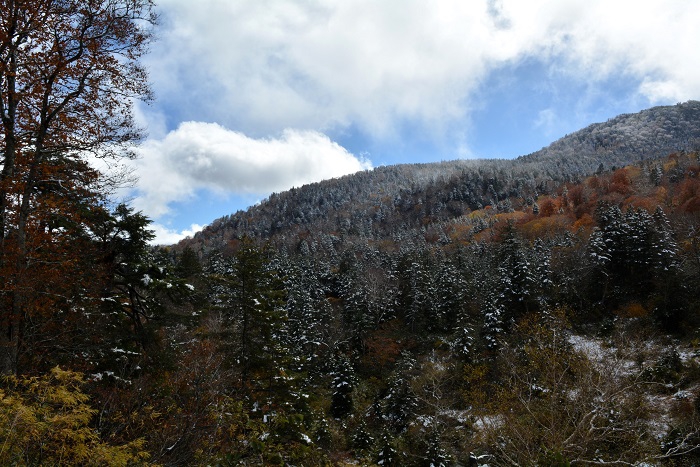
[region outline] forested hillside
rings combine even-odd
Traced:
[[[537,153],[515,160],[475,160],[381,168],[276,194],[256,207],[218,220],[194,238],[173,246],[153,247],[149,218],[127,206],[110,202],[115,179],[91,166],[91,155],[118,162],[140,136],[132,117],[132,101],[151,96],[138,61],[150,38],[146,25],[155,21],[151,2],[134,0],[103,2],[63,1],[0,4],[0,100],[2,114],[0,204],[0,465],[326,466],[646,465],[679,466],[700,464],[700,159],[700,103],[693,102],[622,116],[570,135]]]
[[[251,329],[249,320],[256,312],[228,314],[238,303],[218,281],[210,293],[216,333],[205,333],[208,342],[217,342],[222,322],[239,337],[233,374],[250,375],[248,329],[263,330],[278,346],[274,358],[269,341],[259,340],[258,355],[270,355],[269,366],[300,386],[269,391],[297,397],[280,403],[272,412],[299,415],[296,444],[283,436],[287,462],[377,465],[694,465],[700,458],[700,352],[698,348],[700,256],[700,165],[693,135],[697,102],[620,117],[569,136],[540,152],[514,161],[462,161],[430,165],[387,167],[278,194],[250,210],[220,220],[204,233],[169,250],[178,261],[200,259],[205,277],[258,284],[241,270],[252,250],[265,257],[265,271],[274,271],[281,282],[267,290],[287,297],[277,310]],[[659,143],[641,122],[678,134]],[[240,456],[250,462],[257,454],[239,446]],[[248,303],[268,303],[269,298],[260,291]],[[634,152],[644,139],[651,149]],[[306,461],[290,460],[301,454]]]
[[[700,459],[700,354],[698,343],[700,258],[700,160],[694,151],[649,161],[557,185],[527,204],[510,197],[510,210],[488,205],[451,220],[396,231],[389,237],[306,231],[290,242],[280,235],[276,245],[256,246],[250,237],[242,237],[203,257],[204,275],[216,279],[210,291],[210,320],[201,331],[202,341],[228,351],[235,364],[222,362],[241,387],[236,394],[252,404],[254,417],[262,417],[266,440],[278,440],[259,451],[237,443],[235,462],[268,462],[279,454],[290,463],[351,463],[389,465],[562,465],[608,464],[691,465]],[[261,398],[274,395],[272,404],[260,410]],[[194,250],[187,248],[179,259],[194,258]],[[298,423],[290,432],[290,417]],[[285,298],[274,307],[270,301]]]
[[[603,123],[595,124],[563,138],[535,153],[512,160],[461,160],[439,163],[389,166],[305,186],[276,194],[248,210],[218,219],[187,243],[198,251],[205,251],[211,246],[222,247],[229,239],[246,235],[262,239],[295,237],[305,231],[375,238],[401,235],[404,231],[456,218],[490,204],[502,212],[533,204],[538,196],[550,193],[564,182],[576,181],[597,171],[610,170],[645,160],[662,157],[675,152],[695,150],[700,146],[700,102],[690,101],[676,106],[657,107],[634,114],[622,115]]]
[[[244,235],[204,254],[200,261],[192,248],[170,250],[179,266],[206,296],[201,297],[199,327],[170,339],[170,352],[187,355],[187,365],[169,376],[199,382],[195,394],[218,407],[225,400],[237,410],[222,424],[237,434],[233,439],[216,430],[204,431],[212,442],[206,455],[193,454],[205,434],[191,428],[189,449],[183,441],[179,457],[189,453],[196,459],[223,459],[230,464],[251,463],[398,465],[692,465],[700,460],[700,354],[697,329],[700,324],[700,162],[697,152],[683,152],[555,185],[528,203],[518,196],[507,198],[509,209],[491,205],[448,219],[412,226],[409,221],[386,237],[359,232],[293,231],[262,244]],[[192,407],[186,417],[200,418],[199,427],[221,419]],[[174,462],[168,454],[161,461]]]

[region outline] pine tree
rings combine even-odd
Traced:
[[[364,420],[361,420],[354,432],[351,440],[351,444],[354,449],[360,451],[365,451],[371,449],[375,441],[371,434],[368,430],[367,426]]]
[[[202,273],[202,267],[196,252],[188,245],[179,256],[175,269],[175,273],[180,277],[184,279],[190,278],[198,276]]]
[[[328,328],[331,315],[330,305],[326,299],[326,291],[318,276],[317,267],[310,262],[303,260],[298,264],[288,259],[283,259],[280,263],[281,271],[287,296],[286,304],[287,318],[286,324],[288,340],[287,345],[303,364],[309,363],[317,357],[325,342],[325,334]]]
[[[504,305],[509,318],[516,318],[520,315],[532,311],[537,308],[537,290],[538,286],[537,279],[528,248],[524,245],[513,225],[509,223],[506,227],[503,240],[500,245],[498,270],[500,278],[498,286],[501,296],[500,300]]]
[[[590,257],[598,269],[603,287],[603,299],[609,298],[611,307],[630,299],[639,300],[653,296],[661,285],[678,272],[677,246],[663,211],[659,209],[652,216],[644,209],[629,209],[623,213],[617,206],[601,207],[596,211],[600,228],[594,231],[589,242]],[[612,289],[608,295],[608,288]]]
[[[507,329],[508,324],[506,321],[506,312],[498,297],[493,294],[489,294],[485,299],[482,310],[484,322],[481,333],[487,348],[493,350],[498,349],[503,334]]]
[[[240,387],[256,387],[258,391],[270,387],[281,379],[277,378],[282,373],[291,371],[284,364],[288,353],[283,344],[285,340],[284,325],[286,318],[284,310],[285,291],[276,271],[272,269],[266,252],[258,247],[248,238],[244,238],[240,243],[234,256],[228,262],[224,261],[224,274],[213,277],[216,287],[220,292],[213,297],[216,306],[223,319],[228,350],[234,365],[240,372]]]
[[[436,314],[435,319],[435,326],[442,331],[449,331],[453,330],[457,323],[458,318],[461,314],[464,304],[466,284],[459,272],[452,262],[446,258],[441,258],[439,267],[435,281],[435,290],[436,296],[434,300],[434,306]]]

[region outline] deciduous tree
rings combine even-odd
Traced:
[[[70,228],[56,223],[56,219],[66,221],[74,231],[79,231],[84,221],[84,214],[101,201],[108,179],[90,165],[91,158],[113,159],[128,155],[128,147],[141,136],[133,121],[132,108],[134,100],[151,98],[146,74],[139,61],[150,38],[150,25],[155,20],[151,0],[5,0],[0,3],[0,192],[0,273],[4,279],[0,291],[0,373],[16,372],[18,350],[22,344],[23,329],[28,320],[40,319],[32,289],[45,293],[44,300],[51,297],[51,287],[44,287],[46,277],[57,278],[55,272],[42,275],[36,272],[51,266],[40,255],[68,241],[63,234]],[[73,248],[74,259],[81,250]],[[56,310],[50,303],[44,310]],[[72,280],[63,273],[59,278]]]

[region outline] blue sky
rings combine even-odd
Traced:
[[[157,7],[161,17],[156,40],[144,62],[150,71],[156,101],[150,105],[137,104],[137,120],[149,130],[149,136],[137,150],[141,157],[131,165],[139,182],[119,193],[153,220],[158,243],[172,243],[224,215],[243,209],[273,192],[382,165],[467,158],[514,157],[533,152],[568,133],[619,114],[700,98],[700,65],[695,48],[700,42],[700,2],[681,0],[432,0],[160,0]]]

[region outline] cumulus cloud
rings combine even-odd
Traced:
[[[172,245],[187,237],[192,237],[196,233],[202,230],[205,227],[194,223],[188,228],[181,231],[169,228],[158,223],[152,223],[149,227],[153,232],[155,236],[152,243],[156,245]]]
[[[289,128],[313,128],[324,131],[353,126],[376,138],[392,136],[405,120],[425,126],[427,131],[442,135],[468,115],[477,98],[473,93],[486,84],[490,71],[532,58],[549,63],[554,71],[578,75],[582,80],[601,81],[614,74],[630,75],[639,82],[638,93],[651,101],[684,100],[700,96],[700,63],[693,59],[695,45],[700,43],[700,30],[695,23],[700,11],[700,3],[683,0],[530,0],[489,0],[485,2],[397,0],[332,0],[324,2],[300,2],[293,0],[274,0],[263,2],[200,0],[160,0],[164,18],[163,30],[150,64],[158,95],[167,100],[187,100],[188,119],[203,120],[203,115],[257,137]]]
[[[314,131],[285,130],[276,138],[253,139],[239,132],[229,130],[216,123],[185,122],[161,139],[150,139],[136,150],[141,157],[133,162],[139,175],[134,206],[156,220],[168,212],[170,203],[187,199],[200,190],[229,194],[266,194],[371,168],[371,163],[367,160],[356,157],[321,133]]]

